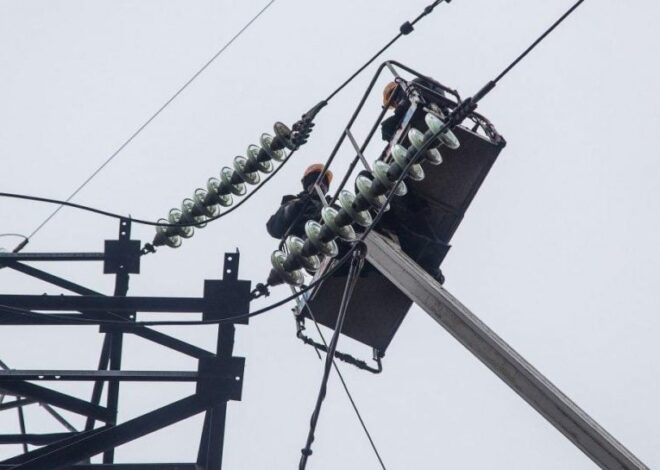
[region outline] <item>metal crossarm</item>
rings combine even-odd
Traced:
[[[28,369],[11,369],[0,361],[0,397],[11,396],[15,399],[0,402],[0,411],[18,409],[20,434],[0,432],[0,445],[20,444],[24,452],[0,462],[0,468],[43,470],[69,469],[172,470],[221,470],[227,402],[241,399],[245,358],[233,356],[235,323],[248,324],[250,282],[238,279],[239,253],[225,254],[222,280],[206,280],[202,297],[127,297],[130,275],[140,273],[139,241],[130,239],[130,221],[121,219],[118,240],[106,240],[104,253],[71,253],[11,254],[0,257],[0,269],[7,268],[79,295],[0,295],[0,325],[89,325],[104,335],[97,370],[62,369],[58,370]],[[194,463],[115,463],[115,448],[121,445],[200,413],[204,413],[204,424],[201,430],[199,450]],[[120,387],[123,382],[192,383],[196,387],[193,395],[123,422],[118,419],[120,406]],[[135,323],[138,312],[155,312],[201,315],[204,320],[227,320],[232,321],[218,326],[216,351],[207,350],[171,335]],[[127,353],[122,346],[126,335],[138,337],[154,346],[167,348],[196,359],[197,367],[188,370],[125,370],[121,364]],[[103,273],[115,275],[114,291],[108,296],[26,264],[35,261],[71,262],[76,261],[99,261],[103,266]],[[22,407],[39,405],[68,432],[34,432],[24,418]],[[84,399],[48,388],[46,382],[87,382],[93,384],[91,397]],[[80,432],[58,413],[53,407],[77,414],[84,423]],[[89,458],[102,454],[102,464],[91,463]],[[98,329],[98,320],[107,321]],[[228,318],[237,314],[241,319]]]

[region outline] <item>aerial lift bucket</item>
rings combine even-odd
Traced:
[[[454,132],[461,145],[458,149],[441,148],[443,163],[436,166],[424,165],[426,177],[420,181],[407,181],[408,193],[403,199],[421,199],[424,204],[425,222],[435,239],[444,242],[430,245],[428,249],[406,253],[418,263],[424,257],[423,269],[438,268],[449,250],[449,243],[464,216],[467,209],[505,144],[504,140],[485,117],[473,113],[462,125],[455,127]],[[350,301],[342,333],[384,354],[413,302],[371,265],[367,262],[356,285]],[[307,297],[299,309],[299,313],[307,317],[313,316],[317,322],[334,329],[347,274],[338,274],[327,279]],[[411,100],[410,107],[399,129],[381,158],[389,160],[391,146],[405,140],[408,128],[414,127],[425,132],[424,116],[430,103],[438,104],[435,109],[450,109],[458,104],[443,96],[433,95],[427,90],[420,90]],[[375,230],[392,235],[381,223]],[[409,82],[410,89],[415,89],[415,84]],[[322,275],[322,269],[316,276]]]

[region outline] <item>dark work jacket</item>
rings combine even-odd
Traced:
[[[285,234],[294,235],[300,237],[304,236],[304,226],[308,220],[319,220],[321,216],[321,211],[323,207],[323,203],[316,195],[309,194],[306,190],[295,196],[291,195],[286,195],[282,198],[281,205],[277,212],[271,216],[266,225],[268,233],[273,237],[277,239],[283,238]]]
[[[384,120],[381,124],[381,133],[382,139],[389,142],[394,136],[401,123],[410,104],[407,100],[398,105],[395,109],[394,114],[388,118]]]

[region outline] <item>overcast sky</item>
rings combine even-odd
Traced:
[[[481,103],[480,109],[509,141],[457,232],[445,262],[446,288],[651,468],[660,466],[660,378],[659,369],[660,191],[658,30],[660,7],[656,1],[589,0]],[[152,0],[130,1],[0,1],[0,190],[64,199],[267,2]],[[261,18],[75,198],[76,202],[142,218],[157,219],[188,197],[279,120],[290,124],[322,98],[396,33],[401,22],[415,17],[430,0],[332,1],[277,0]],[[462,468],[529,469],[592,469],[594,464],[422,311],[413,307],[390,347],[379,377],[341,366],[388,469]],[[288,306],[238,326],[235,354],[247,357],[242,401],[229,404],[225,452],[226,469],[294,468],[303,446],[322,371],[322,361],[298,340]],[[268,237],[263,226],[284,193],[298,192],[301,169],[327,157],[374,70],[374,64],[323,110],[311,139],[272,183],[234,214],[199,231],[178,250],[162,248],[142,260],[142,274],[131,277],[131,295],[201,296],[203,280],[220,277],[223,253],[241,249],[240,278],[263,282],[277,241]],[[442,5],[384,56],[407,64],[470,96],[504,67],[570,5],[571,1],[458,0]],[[102,340],[95,327],[0,328],[0,358],[14,368],[94,369]],[[310,470],[380,468],[337,380],[333,377],[319,424]],[[33,238],[26,251],[99,251],[117,232],[117,221],[65,208]],[[118,449],[119,462],[194,461],[201,426],[200,416]],[[121,421],[191,393],[191,385],[128,384],[121,389]],[[135,338],[126,338],[126,369],[195,369],[195,362]],[[0,201],[0,232],[30,233],[53,210],[53,206],[4,199]],[[99,264],[38,266],[109,294],[114,283]],[[6,269],[0,271],[0,292],[34,294],[61,292]],[[206,327],[163,328],[208,349],[214,344],[214,329]],[[37,406],[28,409],[28,432],[52,432],[63,430]],[[374,96],[357,128],[363,137],[380,104]],[[16,413],[0,412],[0,431],[18,432]],[[369,349],[342,337],[339,348],[369,358]],[[341,174],[354,155],[347,145],[339,153],[334,173]],[[57,384],[58,389],[88,397],[90,386]],[[134,225],[132,238],[151,241],[153,228]],[[255,308],[289,293],[283,286]],[[19,451],[18,446],[2,446],[0,459]],[[10,250],[19,240],[3,237],[0,246]],[[377,144],[366,155],[373,160],[381,150]],[[83,420],[66,413],[77,426]]]

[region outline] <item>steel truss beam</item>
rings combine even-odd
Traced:
[[[130,239],[130,221],[121,220],[118,240],[106,241],[104,253],[24,253],[0,255],[0,269],[5,267],[70,291],[79,295],[41,296],[0,295],[0,324],[23,325],[80,325],[79,319],[101,319],[126,322],[100,328],[104,338],[97,370],[0,370],[0,394],[15,396],[15,400],[0,404],[0,412],[38,403],[66,428],[67,432],[39,434],[28,433],[21,419],[21,434],[0,434],[0,444],[23,444],[25,452],[0,463],[0,469],[36,469],[201,470],[221,470],[227,401],[241,399],[244,358],[233,357],[234,324],[219,325],[216,352],[208,351],[173,336],[133,323],[138,312],[196,313],[204,319],[218,319],[249,313],[250,282],[238,280],[239,253],[226,253],[223,280],[204,281],[204,296],[197,298],[158,297],[127,297],[130,273],[139,273],[140,243]],[[114,462],[114,449],[118,446],[202,412],[205,416],[196,463],[119,464]],[[122,423],[117,423],[120,384],[125,381],[140,382],[191,382],[196,384],[195,394]],[[124,334],[130,334],[199,360],[196,371],[122,371]],[[103,261],[104,273],[115,275],[114,295],[108,296],[28,265],[31,261]],[[89,381],[94,383],[92,394],[88,401],[46,388],[28,381]],[[57,407],[87,417],[84,430],[78,431],[50,406]],[[88,458],[103,453],[103,464],[91,464]],[[106,406],[101,405],[104,386],[107,382]],[[27,444],[39,447],[28,451]],[[247,319],[236,323],[247,324]],[[95,428],[97,422],[104,424]]]
[[[642,462],[564,394],[510,346],[415,263],[403,253],[397,244],[372,231],[367,238],[368,260],[384,275],[421,308],[453,336],[599,466],[608,469],[649,469]]]
[[[142,463],[138,464],[79,464],[62,467],[62,469],[71,470],[201,470],[197,464],[193,463]],[[0,470],[11,469],[16,467],[13,465],[6,465],[0,464]]]

